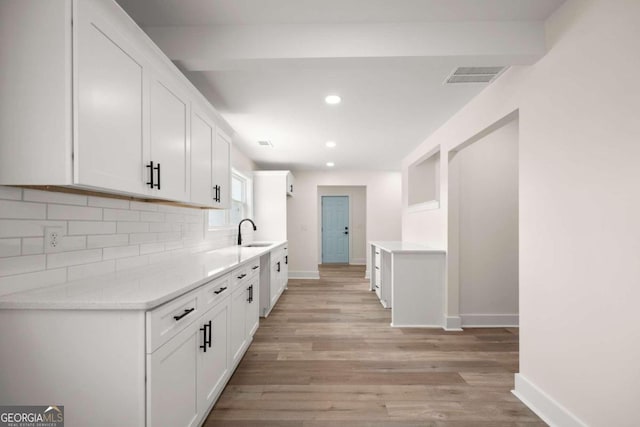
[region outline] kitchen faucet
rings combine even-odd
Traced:
[[[245,218],[239,222],[238,229],[238,243],[236,244],[240,245],[242,244],[241,227],[242,223],[246,221],[250,221],[253,226],[253,229],[254,231],[258,229],[257,228],[255,224],[251,219],[247,218]]]

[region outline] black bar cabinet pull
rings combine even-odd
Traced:
[[[204,324],[202,328],[200,328],[200,331],[203,331],[203,344],[199,346],[205,353],[207,349],[207,343],[208,345],[207,338],[207,330],[208,324]]]
[[[253,300],[253,295],[252,297],[253,289],[253,285],[252,285],[248,287],[247,290],[249,292],[249,296],[248,296],[247,300],[250,304]]]
[[[160,163],[158,163],[156,168],[155,168],[157,171],[157,182],[156,186],[159,191],[161,189],[160,185],[161,175]]]
[[[255,265],[257,266],[253,266],[252,269],[253,270],[255,270],[259,268],[259,265]]]
[[[277,272],[280,272],[281,270],[280,262],[277,262]]]
[[[242,273],[244,274],[242,274],[239,276],[237,276],[238,279],[242,279],[242,278],[246,277],[246,274]]]
[[[285,264],[288,264],[288,255],[286,255],[285,258]]]
[[[208,345],[210,349],[212,345],[212,321],[210,320],[207,325],[208,327]]]
[[[290,185],[290,192],[293,193],[293,185]]]
[[[146,184],[150,186],[150,188],[154,188],[154,172],[153,161],[150,161],[148,165],[146,165],[146,169],[147,167],[150,171],[150,181],[146,182],[148,183]]]
[[[228,288],[226,287],[222,287],[218,290],[213,292],[216,294],[219,294],[226,290]]]
[[[190,308],[184,310],[183,314],[175,316],[174,317],[175,320],[178,321],[180,320],[195,310],[195,308]]]

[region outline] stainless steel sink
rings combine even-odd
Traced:
[[[268,242],[262,242],[260,243],[253,243],[246,245],[243,246],[245,247],[267,247],[272,245],[274,243]]]

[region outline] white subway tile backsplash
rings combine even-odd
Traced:
[[[122,233],[140,233],[149,232],[149,223],[143,222],[117,222],[117,233],[121,234]]]
[[[177,232],[167,232],[165,233],[158,233],[158,241],[160,242],[173,241],[180,240],[181,238],[181,233]]]
[[[157,242],[158,238],[156,233],[131,233],[129,236],[129,240],[130,244],[137,244]]]
[[[102,234],[116,234],[116,222],[85,221],[70,221],[68,235],[79,235]]]
[[[29,237],[22,239],[22,255],[27,255],[40,254],[44,253],[44,237]]]
[[[107,248],[103,248],[103,259],[105,260],[121,258],[137,256],[140,254],[140,248],[137,244],[132,246],[127,246]]]
[[[54,253],[47,255],[47,268],[55,268],[90,263],[100,261],[102,260],[102,249],[90,249],[88,250],[84,250],[68,252]]]
[[[37,272],[4,277],[0,277],[0,295],[2,295],[50,286],[63,283],[67,280],[67,268],[62,268],[60,269],[46,270]]]
[[[174,224],[170,224],[165,222],[160,222],[162,223],[150,223],[149,226],[149,231],[152,232],[166,232],[177,231],[181,231],[181,229],[177,230],[174,230],[172,226]]]
[[[160,205],[155,205],[157,204],[139,202],[135,201],[131,201],[130,204],[130,209],[133,210],[140,211],[157,212]]]
[[[104,274],[115,272],[115,260],[109,260],[105,261],[68,267],[68,281],[83,279],[91,277],[95,277]]]
[[[21,239],[0,239],[0,257],[6,257],[19,256],[21,253]]]
[[[53,204],[47,204],[47,218],[54,220],[90,220],[101,221],[103,213],[101,208],[78,206],[59,205]]]
[[[86,236],[63,236],[60,240],[60,246],[56,249],[56,253],[61,251],[63,252],[80,250],[86,248]]]
[[[141,212],[140,215],[140,219],[141,221],[154,222],[160,222],[165,221],[165,214],[161,213],[153,212]]]
[[[129,201],[121,199],[109,198],[98,197],[88,196],[88,204],[89,206],[105,208],[118,209],[129,209]]]
[[[6,220],[0,219],[0,238],[13,237],[33,237],[44,236],[44,227],[49,226],[62,227],[66,231],[66,222],[62,221],[51,221],[29,220]]]
[[[0,258],[0,276],[7,276],[20,274],[43,270],[45,269],[45,255],[33,255],[31,256],[20,256],[5,258]]]
[[[149,243],[145,244],[141,244],[140,247],[140,255],[150,254],[154,253],[163,252],[165,249],[165,244],[163,243]]]
[[[139,212],[121,209],[104,209],[104,221],[140,221],[140,214]],[[134,203],[133,201],[129,203]]]
[[[180,214],[167,213],[165,216],[167,222],[182,223],[186,222],[185,221],[185,215]]]
[[[0,218],[15,219],[46,219],[46,206],[38,203],[8,200],[0,200]]]
[[[23,200],[28,201],[47,203],[86,206],[87,204],[87,196],[84,196],[75,194],[55,192],[25,189],[24,192]]]
[[[21,200],[22,198],[22,189],[18,188],[4,186],[0,186],[0,199],[13,200]]]
[[[235,237],[235,230],[225,230],[207,233],[206,241],[203,231],[207,212],[197,209],[117,199],[0,186],[0,294],[36,288],[128,269],[169,260],[181,255],[233,245]],[[45,248],[44,231],[47,226],[61,227],[64,234],[60,245],[54,253]]]
[[[103,248],[120,246],[124,246],[128,245],[129,241],[129,234],[109,234],[107,235],[91,235],[87,236],[87,248]]]

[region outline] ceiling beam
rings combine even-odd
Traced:
[[[308,59],[347,58],[363,58],[458,57],[487,63],[478,65],[522,65],[534,63],[546,52],[543,22],[404,23],[281,25],[237,25],[146,27],[145,31],[171,59],[179,63],[188,71],[207,71],[242,68],[246,63],[255,66],[255,62],[286,61]],[[471,63],[460,65],[477,65]]]

